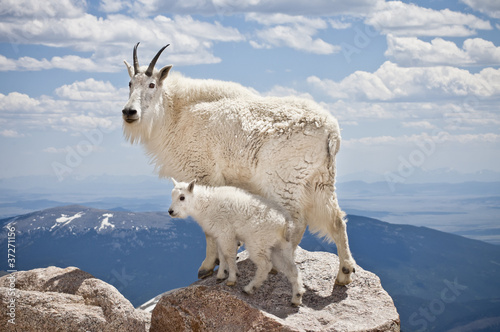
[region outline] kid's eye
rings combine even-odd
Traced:
[[[132,84],[133,83],[129,82],[129,88],[131,88]]]
[[[184,201],[185,200],[185,196],[183,195],[181,195],[179,199],[181,200],[179,201]]]
[[[150,83],[149,86],[149,88],[155,88],[155,84],[154,83]]]

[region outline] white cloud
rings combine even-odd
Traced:
[[[116,64],[102,64],[102,65],[95,63],[92,59],[79,57],[74,55],[69,55],[61,57],[57,56],[52,57],[50,60],[44,58],[40,60],[30,57],[22,57],[18,59],[10,59],[0,54],[0,71],[34,71],[54,69],[63,69],[71,71],[103,72],[113,72],[121,69],[123,67]]]
[[[65,148],[61,148],[49,147],[42,150],[42,152],[45,152],[51,154],[57,154],[66,153],[69,151]]]
[[[9,129],[5,129],[5,130],[0,131],[0,135],[4,137],[11,138],[16,138],[23,137],[26,135],[18,133],[16,130]]]
[[[486,68],[475,75],[466,70],[448,66],[426,67],[417,67],[405,68],[388,61],[373,73],[357,71],[338,82],[327,79],[321,79],[315,76],[308,77],[307,82],[313,86],[323,91],[334,98],[361,100],[378,100],[382,101],[395,100],[418,100],[443,99],[460,97],[464,98],[473,96],[482,97],[500,96],[500,69]]]
[[[383,105],[375,103],[357,102],[347,102],[343,100],[339,100],[330,104],[322,103],[322,106],[326,109],[340,121],[343,126],[346,123],[357,124],[359,120],[377,120],[392,119],[397,117],[398,113]]]
[[[366,17],[365,23],[373,26],[385,34],[390,34],[404,36],[470,36],[476,34],[477,30],[491,30],[492,27],[489,21],[482,20],[471,14],[466,14],[449,10],[450,9],[437,10],[420,7],[414,4],[409,4],[398,1],[388,1],[379,5],[377,9]]]
[[[62,0],[55,1],[21,0],[3,0],[0,3],[0,17],[26,18],[27,17],[31,19],[45,17],[73,17],[82,15],[86,8],[86,3],[84,0],[80,1]]]
[[[215,63],[221,61],[213,54],[213,44],[219,42],[237,42],[245,40],[237,29],[216,22],[212,23],[196,20],[189,16],[176,15],[172,18],[160,15],[153,17],[130,17],[118,14],[108,16],[104,18],[81,12],[80,15],[68,17],[46,15],[37,19],[26,17],[5,17],[0,23],[0,42],[7,42],[15,47],[19,44],[27,44],[69,48],[79,52],[92,52],[91,57],[81,57],[77,55],[69,55],[47,59],[36,59],[28,57],[17,59],[0,58],[0,70],[37,70],[59,68],[75,71],[86,71],[107,72],[121,70],[123,58],[129,58],[135,42],[141,41],[140,53],[148,59],[141,62],[149,61],[161,46],[168,43],[172,44],[164,56],[168,61],[170,56],[177,60],[176,65],[207,63]]]
[[[119,11],[129,6],[130,4],[126,2],[119,0],[101,0],[99,5],[99,9],[104,12],[109,13],[114,13]]]
[[[330,19],[328,22],[333,29],[340,30],[350,28],[352,27],[352,23],[343,21],[344,20]]]
[[[255,21],[267,27],[254,32],[254,37],[249,43],[255,48],[289,47],[294,49],[317,54],[330,54],[339,52],[342,47],[330,44],[319,38],[314,38],[318,30],[328,28],[327,22],[318,18],[309,18],[302,16],[294,16],[282,14],[263,15],[261,14],[250,13],[245,16],[246,20],[251,21]]]
[[[105,150],[102,146],[94,145],[96,144],[91,145],[91,143],[87,144],[88,141],[81,141],[86,143],[79,146],[78,145],[72,146],[67,146],[62,148],[58,148],[54,147],[53,146],[42,149],[42,153],[43,152],[50,154],[67,154],[70,150],[77,151],[83,149],[85,149],[87,153],[100,151],[101,152],[105,151]]]
[[[110,83],[91,79],[83,81],[78,81],[68,85],[64,85],[56,89],[55,93],[59,99],[44,95],[34,98],[17,92],[13,92],[6,95],[0,94],[0,114],[2,119],[8,122],[13,131],[24,129],[49,129],[66,132],[77,132],[99,128],[110,131],[121,127],[121,109],[127,98],[127,88],[117,89]],[[4,132],[2,136],[7,136],[10,132]]]
[[[56,89],[55,92],[60,98],[66,99],[84,101],[124,100],[126,99],[127,93],[127,89],[121,89],[121,92],[117,89],[109,82],[97,81],[92,78],[90,78],[84,81],[78,81],[68,85],[64,85]]]
[[[447,101],[423,101],[383,102],[373,101],[367,102],[341,99],[331,103],[320,102],[322,106],[338,119],[342,128],[348,125],[356,125],[360,128],[349,130],[350,134],[365,136],[367,127],[369,132],[374,130],[386,133],[400,132],[400,130],[411,131],[426,131],[443,130],[453,133],[474,133],[495,132],[500,125],[500,113],[496,112],[497,107],[495,99],[469,98],[460,98]]]
[[[306,26],[315,29],[325,29],[327,26],[327,22],[320,18],[309,18],[301,15],[297,16],[289,15],[281,13],[271,14],[265,14],[249,13],[244,16],[247,21],[254,21],[260,24],[268,26],[288,24],[298,24]]]
[[[496,143],[500,142],[500,135],[494,133],[474,134],[462,134],[454,135],[444,131],[440,131],[433,135],[429,135],[428,133],[424,133],[412,135],[392,136],[383,136],[365,137],[353,139],[345,139],[342,143],[346,146],[352,147],[355,146],[370,146],[393,145],[408,145],[430,140],[436,144],[449,143],[469,144],[470,143]]]
[[[497,0],[460,0],[464,3],[471,7],[471,8],[487,15],[494,18],[500,18],[500,2]]]
[[[402,126],[406,128],[429,129],[432,129],[436,127],[437,126],[433,125],[428,121],[412,121],[410,122],[402,122]]]
[[[369,146],[387,144],[392,144],[401,143],[401,141],[399,141],[397,137],[387,136],[380,136],[376,137],[365,137],[354,139],[345,139],[342,141],[342,145],[345,146],[350,147],[354,145],[367,145]]]
[[[3,116],[7,112],[18,111],[16,112],[22,111],[20,112],[28,111],[32,112],[33,111],[37,111],[39,106],[41,102],[38,100],[32,98],[27,95],[16,92],[12,92],[6,95],[0,93],[0,111]]]
[[[121,117],[99,117],[91,115],[78,115],[74,116],[65,116],[61,117],[58,123],[53,124],[53,128],[57,129],[61,131],[72,131],[76,129],[78,131],[93,130],[91,129],[101,128],[105,130],[112,130],[121,127]]]
[[[495,46],[492,42],[479,38],[465,40],[463,44],[463,49],[476,64],[489,65],[500,65],[500,47]]]
[[[265,14],[268,13],[283,13],[291,15],[341,15],[345,14],[358,16],[369,13],[377,4],[382,2],[382,0],[359,0],[352,2],[347,2],[343,0],[312,0],[308,1],[298,0],[242,0],[238,1],[230,0],[187,0],[165,1],[143,1],[135,1],[130,7],[134,12],[148,14],[160,12],[165,12],[186,14],[221,15],[228,15],[253,12]]]
[[[429,42],[423,41],[415,37],[397,37],[390,34],[387,37],[388,48],[384,54],[400,65],[405,66],[422,66],[445,65],[464,66],[479,65],[483,66],[488,65],[500,65],[500,47],[496,47],[493,43],[480,38],[466,39],[463,43],[463,47],[461,50],[454,42],[444,40],[441,38],[436,38]]]
[[[313,98],[309,93],[301,92],[289,87],[280,86],[276,85],[278,86],[273,86],[272,89],[266,92],[261,94],[261,95],[266,96],[272,96],[281,97],[292,96],[313,100]]]

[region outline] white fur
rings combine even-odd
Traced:
[[[292,240],[294,249],[299,243],[308,224],[310,230],[336,242],[340,261],[340,267],[336,282],[343,285],[348,284],[355,266],[348,244],[345,215],[338,205],[334,187],[335,173],[335,158],[340,146],[341,137],[337,120],[314,101],[290,97],[283,98],[263,97],[236,83],[186,78],[177,73],[168,73],[172,66],[166,66],[159,71],[155,70],[151,77],[145,76],[143,67],[135,76],[130,69],[132,88],[125,108],[138,110],[133,123],[124,122],[124,134],[129,141],[142,143],[161,177],[173,177],[181,181],[197,180],[201,184],[212,186],[235,186],[274,201],[288,210],[298,231]],[[207,256],[200,268],[200,275],[215,268],[217,249],[214,241],[207,233]],[[155,88],[148,88],[151,83],[155,83]]]
[[[220,264],[217,275],[217,279],[224,279],[226,267],[229,273],[227,285],[231,286],[236,283],[237,275],[236,258],[238,241],[243,241],[251,259],[255,264],[257,268],[255,276],[244,289],[246,293],[251,294],[262,285],[273,266],[285,274],[292,285],[292,304],[300,305],[304,291],[300,274],[294,262],[294,249],[290,240],[296,230],[288,212],[274,203],[259,196],[253,195],[238,188],[225,186],[221,187],[209,187],[185,183],[178,183],[174,181],[175,186],[172,192],[172,204],[169,210],[171,216],[180,218],[193,217],[203,229],[205,233],[213,237],[216,241],[219,253]]]

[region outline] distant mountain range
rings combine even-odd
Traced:
[[[52,265],[63,267],[76,266],[115,286],[136,306],[167,290],[188,285],[196,280],[197,270],[205,254],[205,241],[203,233],[197,224],[189,220],[171,220],[165,212],[138,212],[102,210],[79,205],[71,205],[43,210],[0,220],[0,226],[14,225],[17,231],[16,242],[17,270],[24,270]],[[401,318],[403,331],[444,331],[455,328],[464,331],[498,331],[500,327],[500,246],[490,244],[422,227],[391,224],[374,219],[350,214],[348,225],[349,238],[352,252],[359,265],[375,273],[381,278],[383,286],[393,298]],[[305,249],[335,252],[335,246],[306,233],[301,245]],[[0,234],[0,246],[6,249],[7,233],[4,229]],[[0,266],[0,270],[9,270],[5,259]]]
[[[500,244],[500,229],[498,225],[498,209],[500,205],[500,173],[484,171],[474,175],[491,175],[491,181],[462,182],[466,179],[484,179],[480,177],[460,175],[454,170],[445,169],[430,172],[443,182],[423,183],[405,183],[391,184],[383,180],[378,182],[348,181],[350,176],[339,176],[336,186],[341,207],[350,214],[361,215],[384,220],[391,223],[424,226],[480,240],[494,244]],[[152,176],[125,176],[101,175],[82,178],[76,177],[69,177],[60,182],[54,177],[30,176],[5,179],[0,179],[0,219],[24,214],[43,209],[73,204],[77,204],[99,209],[118,211],[133,211],[137,212],[164,211],[168,209],[172,185],[170,181]]]

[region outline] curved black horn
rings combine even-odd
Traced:
[[[147,76],[151,77],[155,66],[158,59],[163,50],[171,44],[167,44],[167,45],[160,49],[153,59],[152,60],[147,69],[145,73]]]
[[[137,55],[137,48],[140,43],[139,41],[134,47],[133,52],[133,59],[134,71],[134,75],[137,75],[139,71],[139,65]]]

